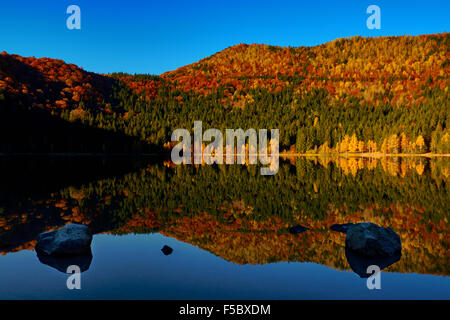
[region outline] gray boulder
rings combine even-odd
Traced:
[[[69,224],[58,230],[50,232],[43,233],[38,236],[36,250],[51,256],[69,256],[85,254],[90,252],[90,246],[92,239],[92,234],[87,226],[79,224]]]
[[[358,223],[348,229],[345,242],[346,243],[346,247],[354,252],[370,258],[377,258],[393,256],[401,252],[401,243],[399,235],[395,233],[392,229],[378,226],[372,223]]]

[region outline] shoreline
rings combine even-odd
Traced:
[[[429,158],[444,157],[450,157],[450,154],[443,154],[427,153],[419,154],[415,153],[409,154],[401,153],[397,154],[377,153],[302,153],[281,152],[278,157],[327,157],[334,158],[341,157],[348,158],[352,157],[370,158],[399,157],[425,157]],[[0,157],[15,156],[49,156],[62,157],[66,156],[71,157],[125,157],[168,156],[172,152],[168,151],[167,152],[153,153],[81,153],[72,152],[66,153],[28,153],[24,152],[18,153],[0,153]],[[238,156],[242,154],[234,154]]]
[[[425,157],[429,158],[442,157],[450,157],[450,154],[439,154],[431,153],[415,154],[417,153],[409,154],[402,153],[398,154],[376,153],[331,153],[327,154],[323,153],[292,153],[286,152],[288,153],[280,153],[279,156],[282,157],[328,157],[332,158],[341,157],[349,158],[351,157],[355,158],[359,157],[364,158],[373,158],[396,157]]]

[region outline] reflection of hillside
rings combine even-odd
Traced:
[[[0,216],[0,250],[4,253],[34,248],[34,240],[40,232],[51,230],[70,222],[88,223],[95,233],[159,232],[197,246],[229,261],[241,264],[260,264],[281,261],[310,261],[340,269],[349,269],[344,250],[344,235],[327,229],[334,223],[370,221],[382,226],[390,226],[400,235],[403,248],[402,259],[386,270],[390,271],[450,275],[450,254],[448,250],[450,243],[448,218],[449,196],[446,184],[447,178],[441,174],[447,168],[441,163],[424,163],[426,170],[421,174],[411,170],[403,176],[387,174],[381,166],[360,169],[357,175],[346,175],[341,168],[332,163],[316,166],[310,161],[302,159],[296,166],[282,165],[278,174],[272,179],[264,179],[254,167],[233,166],[216,168],[210,166],[169,168],[162,166],[152,166],[120,178],[103,179],[77,188],[69,187],[52,194],[47,199],[33,200],[30,204],[7,209]],[[287,232],[288,227],[298,223],[312,229],[299,235],[293,235]]]
[[[450,243],[448,236],[448,226],[443,224],[430,226],[432,231],[428,232],[426,226],[417,224],[405,217],[398,216],[392,219],[378,219],[363,212],[359,215],[355,214],[351,215],[350,219],[345,219],[341,213],[331,217],[320,226],[318,221],[307,225],[315,228],[299,235],[290,234],[286,229],[289,225],[278,219],[263,222],[249,221],[241,218],[230,223],[222,223],[213,217],[204,213],[191,217],[171,218],[162,225],[152,211],[148,211],[145,215],[136,215],[120,228],[106,232],[118,233],[122,234],[154,230],[177,239],[197,246],[229,261],[240,264],[262,264],[281,261],[290,262],[314,262],[341,270],[349,268],[345,255],[344,243],[345,235],[328,229],[331,224],[342,222],[371,221],[387,226],[392,226],[401,236],[403,249],[401,260],[386,270],[387,271],[407,273],[411,272],[429,274],[450,275],[449,262],[450,256],[447,249]],[[10,250],[12,252],[34,248],[35,241],[30,241]],[[63,216],[67,221],[89,223],[76,216]],[[405,220],[412,225],[408,228],[404,228],[401,223]],[[54,230],[52,226],[45,231]]]
[[[162,228],[161,233],[198,246],[215,254],[229,261],[241,264],[260,264],[283,261],[315,262],[338,269],[349,269],[345,254],[345,234],[330,231],[328,227],[336,222],[342,222],[344,216],[340,213],[326,221],[320,226],[317,222],[311,225],[305,224],[315,228],[299,235],[292,235],[286,231],[287,225],[281,221],[274,220],[270,223],[249,223],[244,227],[241,223],[221,224],[216,220],[206,215],[198,215],[194,217],[177,219],[175,223]],[[400,222],[408,218],[398,217],[391,219],[373,219],[369,216],[361,214],[359,220],[356,215],[352,215],[351,221],[374,221],[384,226],[391,226],[401,237],[403,249],[402,254],[402,259],[386,270],[406,273],[410,272],[431,274],[450,275],[450,255],[447,249],[450,243],[448,236],[448,226],[431,226],[432,232],[426,232],[426,226],[418,225],[412,225],[406,228]]]

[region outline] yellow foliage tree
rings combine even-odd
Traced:
[[[398,153],[400,148],[399,147],[400,145],[398,136],[395,134],[389,138],[388,145],[388,149],[390,153]]]
[[[358,149],[358,142],[357,138],[355,134],[353,134],[350,140],[348,148],[348,151],[352,153],[357,151]]]
[[[405,153],[409,151],[408,149],[409,145],[409,139],[403,132],[400,137],[400,142],[401,152]]]
[[[358,144],[358,149],[360,152],[364,152],[364,149],[365,145],[364,141],[359,141]]]
[[[423,137],[421,136],[423,135],[419,135],[417,138],[416,143],[416,147],[418,148],[418,152],[423,153],[421,152],[425,152],[425,142]]]
[[[384,139],[382,144],[381,147],[381,152],[383,153],[387,153],[389,152],[388,148],[388,144],[386,139]]]
[[[342,153],[345,152],[348,152],[349,144],[349,139],[348,135],[345,135],[343,140],[340,144],[340,150],[338,150]]]

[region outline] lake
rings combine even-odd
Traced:
[[[158,157],[18,156],[0,156],[0,299],[450,299],[450,194],[448,186],[450,178],[450,158],[290,158],[280,162],[279,172],[273,176],[262,176],[256,165],[218,165],[176,166],[167,159]],[[380,276],[381,290],[368,290],[365,262],[356,259],[345,250],[345,233],[329,230],[332,224],[372,222],[380,226],[392,228],[401,238],[402,254],[397,261],[386,261]],[[89,225],[93,233],[92,255],[69,261],[56,261],[38,256],[34,248],[39,233],[57,229],[71,222]],[[81,265],[81,290],[68,290],[66,284],[69,274],[63,272],[68,264]],[[307,231],[297,234],[290,233],[290,228],[296,225],[307,227]],[[167,245],[174,250],[166,255],[160,250]]]

